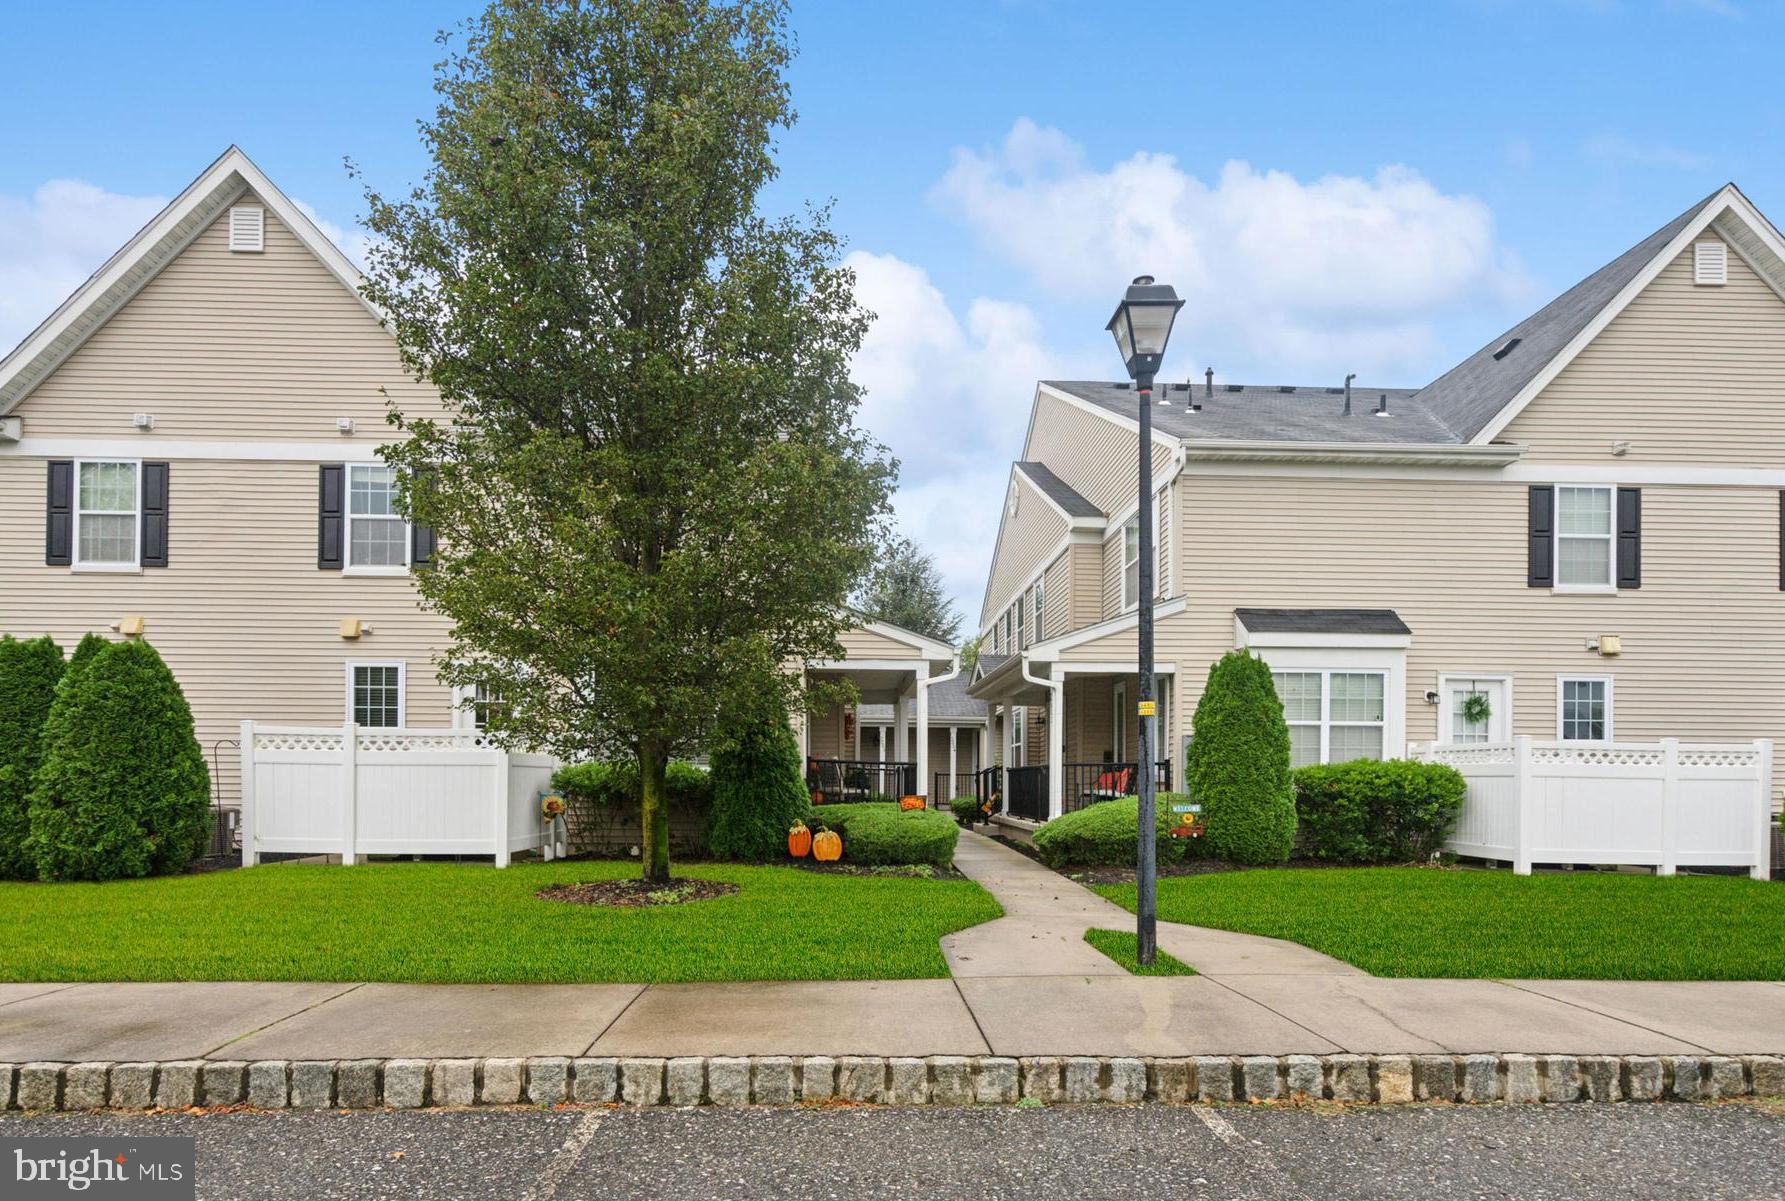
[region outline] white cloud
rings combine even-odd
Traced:
[[[357,225],[351,229],[345,228],[325,218],[309,203],[294,197],[293,204],[317,226],[320,231],[362,271],[366,268],[368,250],[375,240]]]
[[[1103,171],[1085,164],[1082,150],[1065,135],[1022,118],[995,152],[960,151],[932,194],[935,202],[956,214],[993,250],[1061,297],[1113,299],[1131,276],[1145,271],[1175,285],[1189,302],[1180,321],[1189,343],[1171,357],[1180,364],[1205,362],[1284,376],[1336,376],[1348,370],[1397,375],[1426,364],[1436,346],[1430,322],[1444,310],[1484,302],[1502,303],[1528,288],[1518,267],[1497,244],[1491,211],[1474,197],[1445,194],[1409,166],[1386,166],[1369,179],[1331,174],[1310,182],[1235,160],[1224,165],[1212,185],[1183,170],[1171,155],[1141,152]]]
[[[902,531],[935,555],[945,583],[972,629],[975,625],[1000,513],[1008,459],[1020,446],[1038,378],[1071,374],[1066,357],[1047,347],[1035,314],[1023,305],[987,298],[974,299],[960,318],[923,269],[892,255],[854,252],[844,262],[857,274],[856,300],[877,315],[853,364],[852,377],[867,390],[860,421],[899,456],[902,477],[894,508]]]
[[[0,353],[10,349],[47,316],[168,202],[165,197],[121,195],[78,180],[51,180],[26,196],[0,195],[0,323]]]

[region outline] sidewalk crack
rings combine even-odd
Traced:
[[[202,1054],[200,1058],[207,1059],[231,1045],[275,1026],[364,987],[366,982],[362,981],[350,985],[340,991],[329,995],[289,1013],[284,1014],[260,1027],[233,1036],[221,1044]]]
[[[1674,1039],[1705,1054],[1716,1054],[1715,1049],[1695,1043],[1669,1031],[1658,1029],[1630,1019],[1605,1012],[1585,1003],[1551,995],[1504,979],[1494,979],[1494,983],[1537,997],[1566,1005],[1624,1025],[1663,1037]]]
[[[595,1036],[583,1050],[582,1055],[586,1057],[592,1053],[596,1045],[642,997],[653,985],[647,984],[641,986],[631,999],[615,1014],[613,1018],[598,1031]]]

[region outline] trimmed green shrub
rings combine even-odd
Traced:
[[[60,686],[66,688],[83,673],[97,654],[112,644],[105,636],[89,631],[81,639],[67,662],[62,675]]]
[[[561,767],[553,776],[553,786],[571,800],[583,801],[602,806],[636,806],[641,803],[642,789],[636,760],[620,760],[609,762],[588,762]],[[687,763],[672,762],[666,768],[666,790],[672,808],[684,808],[706,815],[712,803],[712,778],[710,773]]]
[[[712,752],[713,801],[707,846],[717,858],[752,862],[769,862],[785,858],[788,829],[808,814],[810,803],[798,742],[782,710],[753,704],[720,725]]]
[[[1211,857],[1244,864],[1285,863],[1295,847],[1296,809],[1289,768],[1290,750],[1288,730],[1268,665],[1248,652],[1239,649],[1223,656],[1212,667],[1193,718],[1194,733],[1187,757],[1185,785],[1192,799],[1202,806],[1204,852]]]
[[[806,819],[815,831],[824,825],[838,832],[843,842],[842,862],[860,865],[929,864],[944,866],[951,864],[960,829],[950,816],[931,809],[900,810],[896,805],[866,802],[862,803],[821,805],[813,808]]]
[[[1033,834],[1033,843],[1045,864],[1057,868],[1068,866],[1136,866],[1138,846],[1139,798],[1131,796],[1091,804],[1047,822]],[[1158,864],[1182,861],[1188,850],[1188,841],[1170,837],[1168,831],[1174,823],[1169,808],[1171,801],[1184,799],[1182,794],[1157,793],[1155,797],[1156,838],[1155,853]]]
[[[1460,811],[1466,786],[1463,776],[1448,765],[1399,760],[1358,760],[1342,763],[1304,767],[1292,773],[1303,851],[1314,858],[1351,863],[1405,863],[1424,860],[1440,850]]]
[[[961,825],[969,827],[985,818],[978,796],[967,795],[954,797],[950,802],[950,809],[953,815]]]
[[[110,643],[58,691],[46,726],[43,755],[31,792],[29,847],[42,880],[104,880],[179,872],[200,853],[208,837],[210,818],[210,778],[193,726],[191,711],[171,671],[148,642]]]
[[[0,636],[0,877],[15,879],[36,879],[36,864],[24,846],[29,833],[28,804],[32,778],[40,762],[43,732],[64,668],[62,652],[50,637],[26,641]]]

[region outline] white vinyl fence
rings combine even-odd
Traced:
[[[549,856],[556,847],[540,817],[539,794],[548,788],[558,762],[550,756],[506,751],[478,731],[346,727],[322,728],[263,725],[249,721],[241,728],[242,850],[244,866],[254,865],[262,853],[335,854],[347,865],[366,855],[431,854],[491,855],[501,868],[515,851],[544,848]]]
[[[1522,735],[1504,744],[1428,744],[1413,747],[1413,758],[1457,768],[1469,785],[1463,807],[1446,849],[1461,855],[1511,861],[1516,873],[1529,874],[1533,863],[1652,865],[1665,876],[1684,866],[1747,867],[1756,880],[1769,877],[1773,743],[1686,744],[1670,738],[1653,743],[1537,741]]]

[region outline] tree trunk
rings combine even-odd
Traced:
[[[667,748],[661,740],[653,738],[641,739],[638,754],[642,792],[642,814],[641,864],[643,879],[655,882],[666,882],[670,876],[668,799],[666,789]]]

